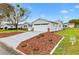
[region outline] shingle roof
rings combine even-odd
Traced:
[[[59,24],[56,22],[51,21],[41,18],[40,18],[36,19],[36,20],[31,23],[33,23],[39,20],[43,20],[49,22],[56,24]]]

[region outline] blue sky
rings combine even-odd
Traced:
[[[61,21],[66,22],[74,18],[79,18],[79,4],[75,3],[20,3],[21,6],[25,8],[28,8],[31,12],[31,13],[28,19],[26,20],[29,22],[31,22],[37,19],[38,18],[42,18],[53,21],[58,20],[63,20]]]

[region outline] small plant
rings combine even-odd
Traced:
[[[44,35],[42,34],[39,35],[42,37],[44,37]]]
[[[21,47],[26,47],[28,45],[26,44],[22,44]]]
[[[39,48],[34,48],[33,51],[39,51]]]
[[[45,34],[39,34],[37,37],[37,39],[45,36],[43,35]]]
[[[37,36],[37,39],[41,37],[39,36]]]
[[[53,41],[51,40],[53,39],[48,39],[49,42]]]

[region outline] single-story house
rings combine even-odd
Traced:
[[[55,22],[46,20],[46,19],[39,18],[33,22],[32,23],[32,27],[34,31],[46,31],[44,32],[49,31],[57,31],[63,29],[63,24],[62,24],[59,22]]]
[[[26,29],[31,30],[32,30],[32,25],[30,23],[24,22],[26,23],[20,23],[18,24],[18,28]]]
[[[3,22],[5,21],[1,22],[1,27],[0,28],[2,29],[6,29],[15,28],[15,26],[9,22]]]
[[[0,28],[3,29],[14,29],[15,27],[11,22],[5,21],[7,22],[4,21],[2,22],[1,23],[1,27]],[[20,22],[18,25],[18,28],[21,29],[27,29],[29,27],[29,23],[24,23]]]
[[[57,20],[54,22],[58,23],[56,29],[57,27],[57,31],[62,30],[63,30],[63,22],[61,20]]]
[[[79,19],[74,19],[76,20],[70,20],[69,23],[69,27],[72,28],[79,28]]]
[[[74,28],[75,26],[75,24],[73,23],[68,23],[68,27],[70,28]]]

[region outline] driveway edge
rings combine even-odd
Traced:
[[[50,53],[50,55],[52,55],[57,47],[58,47],[60,43],[64,38],[64,35],[62,38],[56,45]]]

